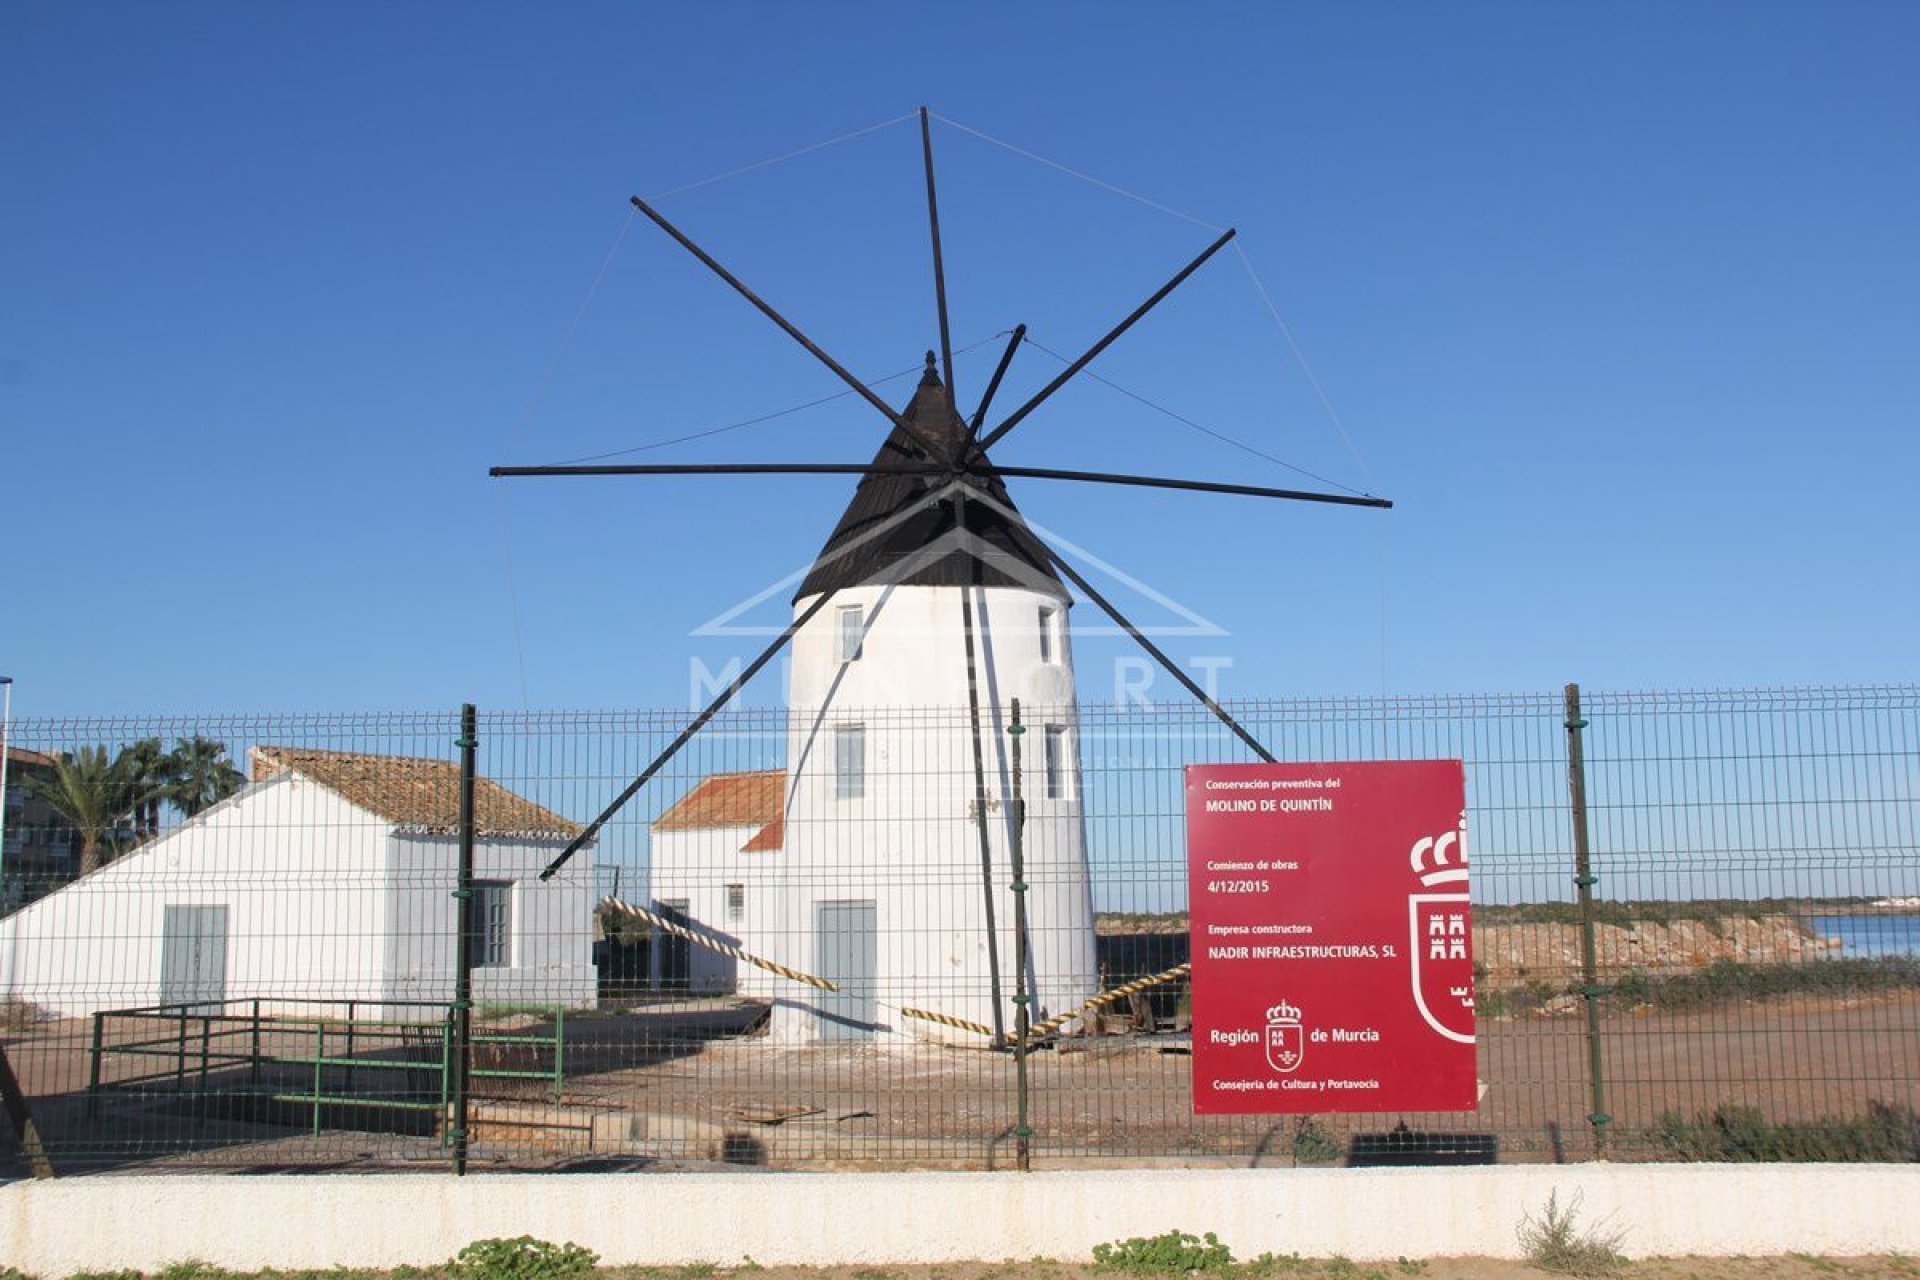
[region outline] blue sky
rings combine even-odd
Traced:
[[[1115,384],[1312,473],[1395,499],[1392,513],[1025,482],[1013,494],[1030,517],[1216,623],[1225,635],[1168,644],[1183,659],[1228,656],[1230,697],[1912,680],[1920,366],[1920,10],[1900,4],[773,6],[419,4],[10,5],[0,17],[0,495],[0,660],[21,715],[684,705],[691,657],[717,667],[753,644],[689,634],[811,557],[847,500],[849,479],[490,481],[486,468],[625,450],[834,395],[831,377],[625,204],[932,107],[935,127],[954,322],[968,404],[1016,321],[1057,352],[1076,354],[1210,240],[1209,230],[994,146],[983,133],[1216,225],[1232,225],[1345,429],[1344,439],[1235,254],[1222,254],[1094,366]],[[916,130],[903,121],[777,166],[661,199],[660,206],[851,368],[872,378],[913,368],[935,339]],[[1083,379],[996,449],[1000,461],[1320,487]],[[632,456],[656,461],[865,460],[885,427],[869,407],[845,399],[723,435]],[[1113,641],[1079,646],[1083,697],[1106,699]],[[1059,367],[1028,350],[1001,400],[1011,407]],[[1149,598],[1113,589],[1144,623],[1167,620]]]

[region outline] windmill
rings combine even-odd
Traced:
[[[1378,508],[1392,505],[1381,498],[1153,476],[995,464],[988,453],[1234,238],[1228,229],[1025,402],[987,428],[997,392],[1027,330],[1016,326],[971,416],[958,412],[929,114],[919,111],[939,340],[910,402],[897,411],[644,199],[631,204],[885,417],[890,430],[866,463],[598,464],[493,467],[492,476],[610,476],[850,475],[860,477],[855,495],[794,597],[792,621],[659,753],[542,873],[548,878],[601,830],[786,646],[793,645],[788,752],[778,818],[749,843],[780,839],[788,863],[880,883],[880,861],[900,853],[848,845],[847,830],[884,831],[918,815],[914,866],[940,865],[946,882],[966,843],[980,882],[965,898],[931,902],[911,884],[875,902],[891,937],[918,936],[895,957],[847,951],[847,931],[874,930],[874,917],[828,915],[847,895],[776,893],[768,936],[806,942],[800,970],[761,960],[736,946],[729,951],[787,980],[827,970],[851,981],[814,980],[825,992],[802,1001],[776,1000],[775,1030],[801,1039],[901,1029],[890,1013],[917,1019],[920,1036],[983,1035],[1007,1042],[1007,989],[1013,987],[1014,1038],[1022,1040],[1033,1014],[1055,1025],[1093,998],[1092,917],[1072,725],[1043,723],[1035,751],[1048,773],[1044,799],[1061,802],[1023,837],[1007,779],[1009,703],[1071,708],[1075,701],[1065,620],[1070,586],[1104,613],[1264,762],[1273,754],[1048,543],[1012,503],[1008,478],[1144,487]],[[899,708],[964,700],[966,728],[926,746],[940,774],[970,780],[968,802],[938,820],[866,792],[866,723],[840,714],[857,692]],[[887,614],[945,619],[910,645],[882,651],[901,634]],[[657,922],[722,951],[729,945],[670,922]]]

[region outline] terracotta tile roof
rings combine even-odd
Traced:
[[[51,766],[54,762],[54,757],[34,750],[11,746],[7,746],[6,751],[7,758],[15,764],[38,766]]]
[[[745,827],[759,829],[741,848],[741,852],[765,852],[781,850],[784,840],[783,807],[786,775],[783,769],[750,772],[717,774],[706,777],[652,824],[657,831],[675,831]]]
[[[756,772],[714,774],[704,779],[653,822],[653,829],[666,831],[748,826],[763,827],[781,817],[784,794],[785,770],[765,770]]]
[[[457,831],[459,808],[459,766],[452,761],[261,745],[248,752],[252,780],[258,783],[290,770],[312,780],[352,803],[398,826],[434,834],[448,834]],[[483,777],[475,785],[476,834],[491,837],[574,837],[583,828]]]
[[[741,848],[741,852],[763,852],[778,851],[784,847],[784,816],[779,816],[766,825],[750,840]]]

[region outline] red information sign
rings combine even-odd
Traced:
[[[1197,1113],[1292,1113],[1473,1110],[1476,1104],[1471,940],[1462,763],[1447,761],[1195,766],[1186,770],[1193,1031],[1193,1103]]]

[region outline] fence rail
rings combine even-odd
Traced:
[[[0,866],[0,987],[5,1055],[57,1171],[454,1166],[456,1138],[473,1167],[1005,1167],[1136,1160],[1276,1164],[1458,1159],[1920,1158],[1920,687],[1241,701],[1230,711],[1282,761],[1464,760],[1472,845],[1478,1108],[1458,1114],[1197,1117],[1191,1107],[1183,765],[1248,760],[1247,748],[1198,707],[1025,707],[1017,756],[1010,707],[987,708],[988,785],[976,786],[965,710],[841,710],[819,722],[753,708],[722,713],[570,862],[543,880],[557,853],[684,727],[684,711],[493,713],[476,716],[472,873],[460,876],[460,714],[22,721],[11,727],[10,810],[37,823]],[[49,799],[93,749],[120,768],[111,820],[76,827]]]

